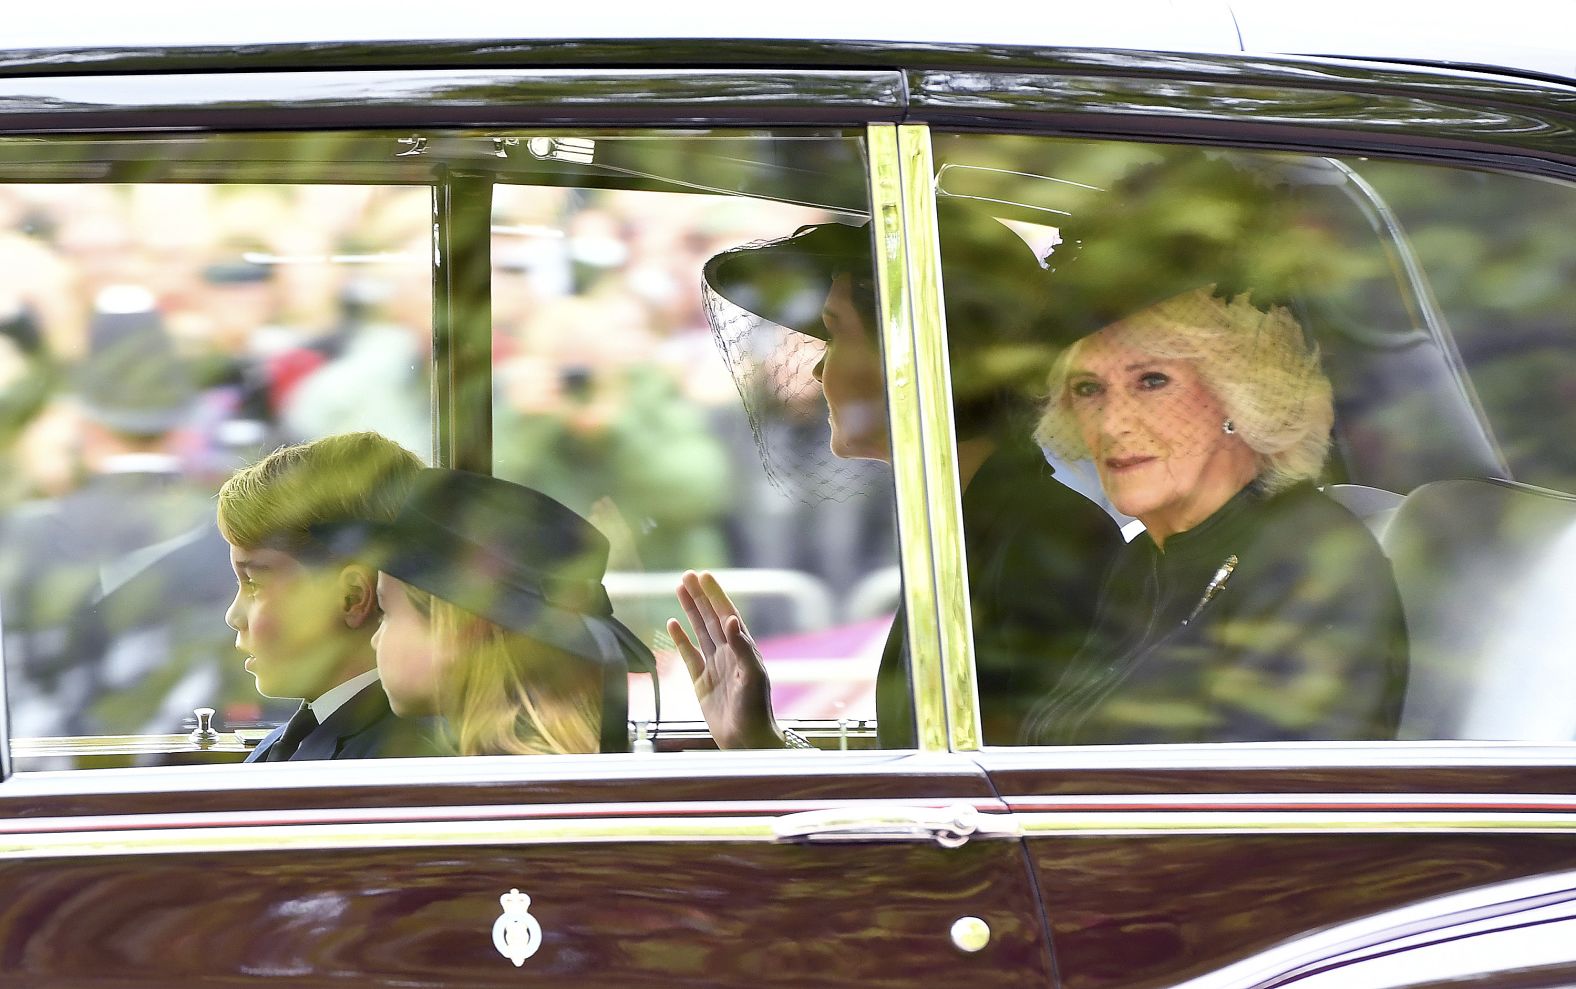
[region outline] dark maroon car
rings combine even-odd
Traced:
[[[361,24],[347,41],[263,34],[112,44],[91,24],[0,54],[0,587],[5,705],[0,763],[0,984],[43,989],[98,986],[1055,986],[1063,989],[1556,988],[1576,982],[1576,244],[1576,84],[1544,66],[1366,47],[1367,60],[1306,55],[1224,19],[1174,24],[1173,52],[1112,12],[1041,46],[916,42],[639,40],[472,38],[461,13],[447,29]],[[1323,280],[1286,301],[1320,353],[1335,407],[1322,491],[1367,525],[1395,575],[1411,661],[1388,738],[1194,741],[995,745],[969,585],[980,555],[961,495],[952,384],[983,372],[949,353],[946,299],[965,296],[937,218],[960,206],[1000,219],[1054,274],[1082,217],[1138,168],[1188,155],[1252,175],[1322,261]],[[259,696],[223,621],[235,584],[213,517],[213,493],[230,473],[280,445],[363,428],[387,434],[426,459],[536,485],[591,518],[614,547],[606,585],[621,619],[654,647],[660,673],[630,678],[630,753],[241,763],[296,703]],[[868,412],[889,436],[891,466],[834,456],[816,368],[826,343],[756,321],[701,280],[709,257],[831,221],[868,229],[885,400]],[[733,591],[768,662],[778,716],[822,751],[716,751],[665,627],[681,572],[707,566]],[[882,748],[874,682],[894,616],[904,630],[915,744]],[[1336,677],[1239,686],[1233,702],[1283,726],[1308,702],[1361,688]],[[1135,535],[1087,462],[1056,461],[1056,479]],[[1033,337],[987,364],[1027,394],[1046,380]],[[1193,712],[1159,702],[1127,716],[1168,735]],[[1041,305],[1026,285],[991,286],[1005,307]],[[1176,223],[1229,223],[1184,199]],[[126,338],[150,343],[119,366],[105,358]],[[1025,647],[1013,668],[1049,662]]]

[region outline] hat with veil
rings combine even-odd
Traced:
[[[731,248],[710,258],[704,266],[704,301],[713,336],[738,388],[765,471],[779,488],[806,501],[847,498],[869,480],[870,467],[855,461],[840,461],[830,452],[824,398],[811,372],[826,349],[821,310],[833,280],[843,274],[851,279],[853,300],[873,341],[879,336],[870,224],[830,221],[801,227],[787,236]],[[1027,242],[988,212],[973,205],[945,199],[937,205],[955,416],[960,436],[999,432],[1021,426],[1030,394],[1053,354],[1037,327],[1042,321],[1044,264]]]

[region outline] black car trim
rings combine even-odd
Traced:
[[[1543,107],[1441,94],[1430,89],[1394,93],[1376,90],[1357,79],[1348,79],[1344,89],[1211,78],[1157,80],[1145,77],[934,71],[910,74],[911,114],[940,130],[1015,132],[1197,142],[1321,153],[1371,153],[1516,170],[1564,178],[1576,178],[1576,115],[1556,105],[1553,93]]]
[[[974,796],[939,796],[922,800],[858,799],[677,800],[669,802],[632,801],[395,807],[284,808],[264,811],[222,811],[0,819],[0,842],[28,835],[300,826],[429,824],[455,822],[709,818],[771,818],[827,812],[874,815],[894,809],[949,810],[961,807],[998,818],[1010,813],[1036,822],[1041,830],[1059,830],[1058,819],[1115,821],[1127,815],[1191,815],[1215,815],[1269,822],[1302,820],[1300,815],[1343,815],[1359,821],[1378,815],[1386,820],[1434,820],[1438,815],[1479,816],[1496,821],[1530,822],[1536,817],[1562,823],[1576,816],[1576,797],[1529,794],[1493,795],[1424,793],[1385,795],[1340,793],[1294,794],[1257,794],[1106,796],[1010,796],[999,799]]]
[[[0,131],[25,134],[213,129],[517,126],[567,123],[581,128],[659,123],[668,127],[764,124],[848,124],[901,119],[905,102],[903,76],[893,71],[507,70],[457,69],[432,71],[302,72],[92,77],[34,77],[0,80]]]
[[[755,121],[747,106],[777,122],[841,123],[912,119],[948,126],[998,109],[976,103],[993,79],[1027,83],[994,123],[1023,127],[1022,114],[1090,112],[1109,118],[1111,107],[1062,97],[1050,104],[1032,94],[1035,82],[1070,80],[1098,93],[1136,86],[1165,100],[1136,112],[1132,136],[1161,137],[1168,129],[1154,126],[1180,99],[1200,106],[1193,87],[1224,87],[1212,103],[1205,92],[1205,116],[1254,125],[1249,140],[1302,150],[1328,150],[1328,144],[1295,145],[1304,116],[1285,134],[1262,122],[1263,100],[1312,112],[1365,128],[1423,130],[1431,140],[1489,139],[1492,143],[1572,159],[1569,138],[1576,115],[1576,86],[1536,77],[1335,57],[1199,54],[967,45],[691,40],[565,41],[486,44],[460,42],[266,45],[216,48],[0,52],[0,90],[23,91],[41,79],[82,87],[100,79],[95,103],[64,98],[51,106],[0,95],[0,127],[28,112],[62,113],[79,130],[92,113],[134,115],[150,107],[116,101],[121,84],[179,79],[197,92],[241,80],[282,90],[309,75],[328,90],[315,99],[300,91],[260,95],[231,106],[205,101],[184,108],[228,117],[187,122],[193,126],[345,126],[348,112],[359,125],[547,123],[718,123]],[[346,105],[331,93],[374,77],[393,87],[400,78],[468,76],[470,80],[411,94],[405,105],[384,95]],[[1409,136],[1356,142],[1350,147],[1411,153],[1419,146]],[[511,81],[536,87],[525,102],[541,102],[530,114],[517,107],[521,93],[499,94]],[[630,80],[640,76],[653,88],[648,98],[630,95]],[[690,115],[680,109],[686,100],[702,103]],[[182,101],[170,101],[161,111],[180,110]],[[574,85],[552,92],[553,79]],[[1207,129],[1185,132],[1209,140]],[[889,114],[857,113],[861,106]]]
[[[1201,73],[1304,85],[1336,84],[1359,77],[1374,87],[1408,89],[1432,87],[1458,93],[1543,103],[1547,89],[1558,88],[1567,102],[1576,106],[1576,82],[1510,67],[1338,55],[1144,51],[1128,49],[966,43],[697,38],[629,39],[568,39],[323,42],[219,46],[160,46],[0,50],[0,76],[277,71],[293,71],[305,66],[336,70],[443,68],[453,66],[508,68],[530,67],[795,69],[1026,70],[1050,74],[1070,72],[1168,75]]]
[[[168,830],[323,825],[349,825],[583,819],[609,820],[627,818],[756,818],[833,811],[874,813],[895,807],[941,810],[964,806],[981,813],[1002,812],[1001,801],[976,797],[937,797],[932,799],[898,801],[884,799],[707,800],[660,803],[627,801],[620,802],[356,808],[286,809],[257,812],[182,812],[136,815],[104,815],[0,820],[0,835],[10,836],[118,831]]]

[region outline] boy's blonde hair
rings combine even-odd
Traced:
[[[418,456],[374,431],[343,434],[280,448],[258,462],[240,470],[227,480],[218,493],[217,521],[223,537],[232,545],[250,548],[269,547],[295,553],[310,545],[309,528],[319,524],[354,520],[393,521],[412,481],[423,466]]]

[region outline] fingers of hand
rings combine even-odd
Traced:
[[[694,610],[692,615],[687,608],[685,613],[691,617],[692,623],[698,616],[704,627],[704,631],[697,625],[696,633],[709,636],[712,643],[712,649],[719,647],[724,641],[722,630],[722,620],[731,612],[719,612],[714,598],[706,587],[707,581],[715,586],[715,579],[708,573],[698,573],[686,570],[682,578],[682,589],[687,592]],[[726,595],[721,596],[726,602]]]
[[[720,641],[720,635],[713,635],[712,631],[713,623],[707,620],[706,613],[711,610],[704,603],[704,599],[698,596],[686,585],[681,585],[677,591],[677,597],[681,607],[694,633],[696,645],[703,654],[708,656],[714,653]]]
[[[668,619],[667,630],[675,645],[693,681],[701,679],[705,673],[705,662],[700,652],[676,619]]]
[[[728,646],[742,659],[752,660],[755,667],[760,668],[761,664],[759,653],[740,618],[736,615],[731,615],[723,621],[723,633]]]
[[[713,608],[721,617],[738,616],[738,611],[729,597],[713,574],[707,571],[702,571],[698,576],[698,584]]]

